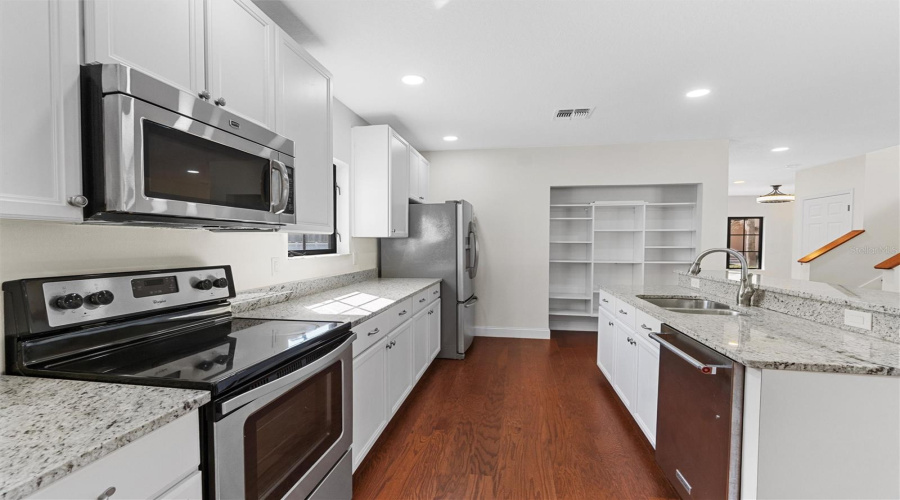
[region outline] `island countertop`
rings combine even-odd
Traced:
[[[748,367],[767,369],[900,376],[900,344],[820,324],[785,314],[755,307],[731,306],[745,314],[738,316],[699,315],[672,312],[640,299],[637,295],[649,295],[669,297],[706,297],[694,290],[674,285],[644,286],[600,286],[601,290],[613,295],[617,299],[637,308],[690,337]]]
[[[0,460],[0,500],[14,500],[22,498],[95,461],[203,405],[210,400],[210,394],[205,391],[2,375],[0,379],[0,442],[4,451]]]
[[[351,326],[355,326],[383,312],[396,302],[404,300],[433,285],[441,282],[441,279],[423,278],[378,278],[364,281],[314,294],[297,297],[275,304],[236,313],[238,317],[266,319],[280,319],[351,322]]]

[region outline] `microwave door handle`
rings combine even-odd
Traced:
[[[271,196],[272,200],[271,205],[271,212],[277,214],[284,212],[288,204],[290,192],[290,181],[285,164],[277,160],[273,159],[270,162],[270,174],[276,170],[280,175],[281,183],[280,181],[281,188],[278,199],[278,202],[275,201],[275,187],[273,182],[270,188],[272,191]]]

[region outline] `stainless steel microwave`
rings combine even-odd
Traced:
[[[83,206],[85,221],[140,225],[155,225],[230,230],[276,230],[284,225],[295,223],[294,202],[294,145],[292,141],[209,102],[202,97],[196,97],[127,66],[115,64],[89,64],[81,67],[84,199],[73,200]]]

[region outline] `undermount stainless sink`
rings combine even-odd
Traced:
[[[638,295],[637,297],[650,303],[667,310],[680,313],[714,315],[731,315],[733,316],[742,315],[742,313],[725,304],[719,302],[698,298],[676,298],[646,295]]]

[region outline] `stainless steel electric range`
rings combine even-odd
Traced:
[[[232,316],[229,300],[236,296],[230,266],[27,279],[3,283],[8,371],[22,375],[209,390],[213,400],[201,409],[202,466],[205,474],[204,497],[211,499],[351,498],[352,486],[350,448],[352,441],[352,342],[355,337],[347,323],[246,319]]]

